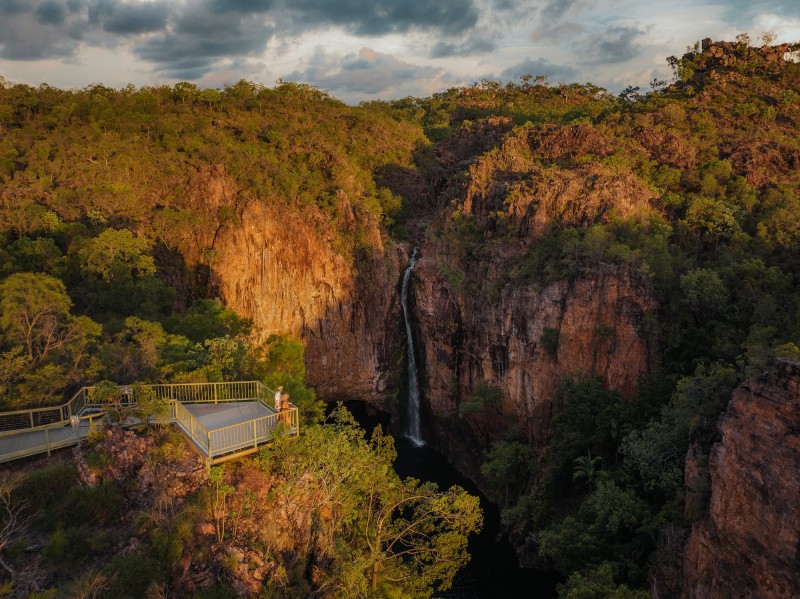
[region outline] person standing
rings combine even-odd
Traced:
[[[280,421],[286,424],[290,424],[289,401],[289,394],[283,394],[281,400]]]
[[[283,386],[279,386],[276,391],[274,395],[274,408],[276,413],[280,413],[282,406]]]

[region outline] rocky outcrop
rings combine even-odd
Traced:
[[[224,303],[241,315],[253,319],[258,340],[263,341],[272,333],[288,333],[302,339],[305,345],[309,382],[325,401],[358,398],[381,402],[388,397],[387,390],[396,386],[395,365],[399,350],[399,307],[397,288],[403,253],[392,245],[384,246],[377,223],[359,223],[368,230],[370,250],[364,250],[358,265],[336,250],[336,238],[325,227],[321,216],[310,210],[289,211],[257,200],[243,206],[235,224],[221,228],[215,238],[212,279]],[[355,217],[345,198],[339,198],[351,219]]]
[[[709,37],[701,41],[702,52],[699,63],[702,69],[709,69],[723,67],[731,67],[741,63],[752,62],[756,61],[767,67],[781,68],[785,61],[785,56],[790,50],[791,44],[782,44],[774,46],[766,44],[760,47],[749,47],[749,40],[738,42],[712,41]],[[685,55],[694,58],[692,53]]]
[[[656,198],[647,184],[623,164],[611,167],[595,160],[587,161],[589,157],[603,157],[613,153],[616,143],[613,136],[590,125],[576,125],[566,127],[529,127],[516,131],[506,139],[502,147],[483,155],[470,169],[469,178],[463,199],[457,206],[457,211],[480,222],[489,222],[503,235],[513,234],[528,244],[541,237],[551,223],[566,226],[584,227],[618,218],[626,218],[649,213]]]
[[[652,368],[655,353],[642,322],[647,314],[657,305],[651,287],[643,275],[625,267],[603,266],[594,274],[544,285],[506,285],[497,297],[463,292],[443,275],[436,245],[425,246],[415,270],[414,290],[420,359],[424,367],[421,379],[430,430],[426,431],[462,470],[474,475],[480,460],[474,460],[492,440],[501,438],[508,429],[516,428],[535,446],[547,440],[547,428],[554,409],[553,396],[563,376],[574,373],[600,376],[606,385],[628,397],[634,392],[641,376]],[[462,419],[458,412],[480,382],[502,390],[501,404],[484,407]],[[484,290],[491,284],[492,275],[486,275]]]
[[[800,361],[779,360],[775,371],[756,380],[746,382],[737,389],[719,426],[722,441],[713,446],[709,460],[711,493],[708,516],[693,525],[686,551],[683,597],[701,599],[723,597],[757,598],[766,597],[778,599],[800,596],[800,478],[797,474],[800,469]]]

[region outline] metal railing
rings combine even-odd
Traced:
[[[24,457],[45,453],[49,455],[52,451],[77,444],[99,426],[99,422],[105,414],[99,413],[79,417],[77,426],[60,424],[41,427],[35,430],[22,431],[15,435],[8,435],[2,439],[3,448],[0,452],[0,463]]]
[[[209,463],[223,456],[237,455],[241,452],[254,451],[259,445],[272,440],[274,429],[282,423],[287,434],[299,435],[299,410],[291,402],[284,411],[276,414],[269,399],[275,392],[257,380],[244,382],[185,383],[145,385],[155,392],[157,398],[169,401],[169,422],[174,422],[180,427]],[[92,402],[94,387],[82,387],[65,405],[0,413],[0,462],[45,452],[75,444],[85,437],[112,406],[108,403]],[[273,413],[209,431],[183,404],[237,402],[255,401]],[[130,387],[121,386],[116,401],[124,407],[135,406],[135,398]],[[72,416],[79,416],[77,428],[69,421]],[[95,410],[84,415],[83,410]]]

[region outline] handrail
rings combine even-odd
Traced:
[[[216,403],[228,401],[240,401],[244,399],[264,400],[260,395],[266,391],[271,394],[276,393],[260,381],[223,381],[219,382],[198,382],[151,384],[146,386],[154,390],[160,399],[178,400],[187,403]],[[66,402],[60,405],[0,412],[0,434],[11,431],[32,430],[46,426],[68,422],[70,417],[78,414],[86,407],[102,407],[106,405],[90,401],[94,386],[86,386],[81,388]],[[128,395],[129,386],[117,386],[121,394]]]
[[[299,409],[293,404],[287,402],[287,409],[277,413],[267,398],[276,392],[259,381],[234,381],[206,383],[178,383],[147,385],[162,399],[169,400],[169,416],[160,421],[176,423],[204,455],[208,465],[257,450],[259,444],[272,440],[272,430],[282,422],[288,424],[290,434],[299,435]],[[104,416],[110,407],[107,403],[93,403],[90,398],[95,387],[90,386],[79,389],[67,403],[57,406],[0,413],[0,439],[11,449],[0,455],[0,462],[45,452],[76,443],[90,433],[96,420]],[[234,401],[254,401],[267,408],[268,415],[210,430],[183,404],[236,402]],[[118,387],[124,405],[135,406],[135,399],[127,387]],[[23,446],[32,440],[34,444],[23,448],[8,439],[12,436],[43,433],[40,437],[19,438]],[[85,408],[99,408],[95,414],[80,414]],[[71,416],[78,416],[77,426],[72,426]],[[15,427],[10,430],[1,430],[10,424]],[[89,420],[88,431],[83,423]],[[33,416],[43,413],[47,416]]]

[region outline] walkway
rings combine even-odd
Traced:
[[[259,447],[273,439],[273,432],[280,424],[285,434],[299,435],[298,409],[292,403],[285,412],[277,414],[270,404],[274,392],[258,381],[224,383],[191,383],[149,386],[157,396],[169,404],[169,422],[176,424],[210,465],[257,451]],[[0,462],[31,456],[76,444],[100,425],[109,405],[93,402],[93,387],[86,387],[77,392],[68,403],[56,407],[0,413]],[[135,408],[135,401],[130,388],[119,387],[118,401],[131,408]],[[77,427],[73,426],[70,419],[73,415],[78,417]],[[130,417],[129,422],[133,424],[137,421]]]

